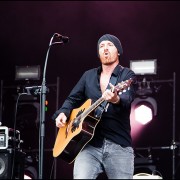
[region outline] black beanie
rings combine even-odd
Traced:
[[[122,46],[120,40],[115,36],[110,34],[106,34],[102,36],[98,41],[97,47],[98,57],[99,55],[99,44],[103,41],[107,40],[112,42],[114,44],[118,51],[121,56],[123,53],[123,51]]]

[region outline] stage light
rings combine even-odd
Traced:
[[[38,65],[36,66],[16,66],[15,73],[15,80],[39,80],[40,78],[40,66]]]
[[[133,179],[164,179],[162,177],[158,175],[155,175],[151,174],[153,175],[146,173],[137,173],[139,174],[135,174],[133,177]]]
[[[141,123],[142,124],[146,124],[150,121],[151,121],[153,116],[152,109],[147,106],[143,104],[139,105],[135,110],[135,120]]]
[[[153,90],[151,86],[150,81],[147,81],[145,76],[144,76],[142,81],[138,81],[138,86],[136,91],[137,99],[136,97],[133,103],[132,102],[132,107],[134,111],[134,119],[142,124],[146,124],[153,119],[154,115],[155,117],[157,113],[157,104],[154,98],[151,97],[152,93],[153,95]]]
[[[27,155],[25,158],[25,162],[24,175],[24,179],[37,179],[38,175],[37,170],[37,164],[36,166],[37,162],[36,162],[37,160],[33,157],[31,156],[33,155]]]
[[[149,59],[147,60],[130,60],[130,69],[134,71],[135,74],[140,75],[155,75],[157,72],[157,59]]]
[[[24,174],[24,179],[37,179],[37,171],[35,167],[31,166],[30,166],[26,168],[25,167]]]
[[[134,142],[137,140],[141,133],[144,128],[144,126],[149,124],[150,122],[150,121],[154,120],[157,114],[157,103],[155,99],[151,97],[145,96],[147,97],[143,96],[145,97],[136,97],[132,103],[131,105],[131,109],[130,120],[132,129],[131,130],[131,134]]]
[[[133,119],[144,125],[151,121],[157,114],[157,104],[155,99],[151,97],[138,97],[132,102],[132,106],[131,110],[134,111],[133,116],[134,116]]]
[[[149,60],[131,60],[130,63],[130,68],[134,71],[137,76],[136,98],[134,100],[131,105],[131,111],[130,118],[132,129],[131,134],[133,138],[133,140],[137,139],[145,125],[155,118],[157,114],[157,105],[156,101],[153,97],[153,96],[157,89],[152,83],[152,76],[150,75],[156,75],[157,67],[157,60],[155,59],[151,59]]]

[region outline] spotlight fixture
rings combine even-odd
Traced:
[[[137,97],[137,99],[136,97],[132,103],[132,108],[131,110],[133,111],[133,115],[134,115],[133,119],[144,125],[151,121],[157,114],[157,104],[155,99],[151,97]]]
[[[35,65],[37,66],[16,66],[15,69],[15,80],[39,80],[40,78],[40,65]]]
[[[130,60],[130,69],[133,70],[136,75],[153,75],[157,74],[157,59],[149,59],[145,60]]]

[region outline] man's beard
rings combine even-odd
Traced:
[[[116,63],[116,59],[112,60],[111,58],[105,59],[107,58],[104,58],[100,59],[100,60],[103,65],[110,65],[114,63],[115,61]]]

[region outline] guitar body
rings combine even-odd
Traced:
[[[79,116],[80,117],[82,113],[90,107],[92,102],[89,98],[81,107],[72,110],[70,117],[68,121],[64,127],[60,128],[58,132],[53,150],[53,156],[56,157],[60,155],[60,158],[64,160],[69,163],[72,163],[78,154],[89,141],[93,138],[96,126],[100,120],[91,115],[93,113],[90,113],[86,116],[80,118],[80,122],[78,127],[73,131],[71,131],[75,118]]]

